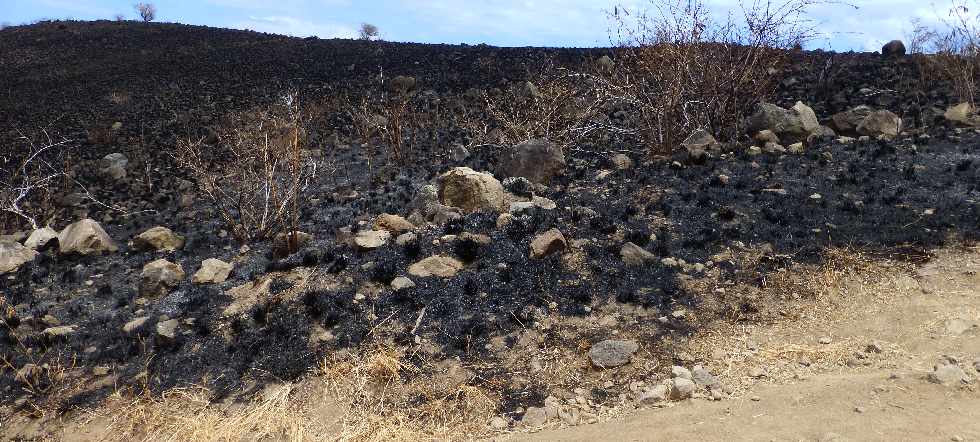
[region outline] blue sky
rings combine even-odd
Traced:
[[[506,46],[601,46],[609,44],[607,11],[617,4],[636,9],[647,4],[646,0],[283,0],[160,0],[153,2],[158,8],[158,21],[162,21],[245,29],[298,36],[316,35],[325,38],[354,36],[361,21],[377,25],[386,40],[440,43],[484,43]],[[811,11],[821,35],[808,46],[839,50],[877,50],[887,40],[906,37],[911,29],[911,20],[917,17],[926,22],[935,22],[937,18],[946,14],[949,0],[940,0],[934,5],[927,0],[856,0],[849,2],[856,7],[838,5],[821,5]],[[135,19],[134,0],[0,0],[0,23],[13,24],[29,23],[43,18],[107,19],[119,14]],[[738,0],[706,0],[719,11],[729,9]]]

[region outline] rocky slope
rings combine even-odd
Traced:
[[[153,392],[203,382],[217,397],[257,391],[266,382],[297,379],[330,355],[381,345],[412,349],[413,376],[432,376],[432,361],[452,361],[470,368],[466,384],[499,392],[502,413],[542,405],[552,386],[538,378],[512,375],[536,363],[520,349],[552,347],[569,359],[588,357],[594,370],[615,369],[623,380],[653,369],[631,362],[633,353],[682,361],[676,342],[715,321],[764,319],[780,307],[780,298],[762,294],[770,277],[795,265],[821,262],[829,248],[851,247],[882,256],[920,260],[950,241],[974,241],[980,233],[980,162],[975,131],[943,115],[953,103],[950,92],[921,81],[915,61],[868,54],[797,53],[770,110],[758,116],[764,134],[742,144],[694,143],[671,158],[651,159],[640,147],[574,146],[564,150],[545,141],[451,153],[451,141],[418,145],[404,162],[379,166],[376,153],[352,139],[348,122],[327,116],[309,129],[310,154],[325,171],[309,184],[298,225],[305,234],[299,252],[289,255],[275,242],[237,243],[170,155],[178,138],[205,134],[227,114],[275,101],[288,89],[309,100],[351,90],[367,90],[375,75],[410,75],[443,101],[464,100],[468,89],[520,84],[543,59],[575,68],[608,51],[597,50],[467,47],[299,39],[188,26],[97,23],[46,23],[0,30],[0,81],[8,90],[0,99],[0,141],[11,147],[21,132],[41,127],[73,143],[74,174],[98,202],[76,192],[58,196],[52,231],[10,231],[0,247],[3,366],[0,375],[0,402],[11,411],[48,407],[66,410],[99,402],[121,385],[146,387]],[[597,385],[597,397],[617,398],[626,385]],[[82,381],[71,389],[60,388],[65,373]],[[839,115],[864,104],[873,108]]]

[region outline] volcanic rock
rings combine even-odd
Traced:
[[[638,344],[634,341],[612,340],[604,340],[592,346],[588,353],[589,358],[593,365],[599,368],[616,368],[628,364],[632,356],[639,348]]]
[[[75,253],[83,255],[95,254],[108,252],[110,253],[118,251],[118,247],[114,243],[108,235],[96,221],[89,219],[84,219],[68,226],[58,234],[59,248],[60,254],[68,254]]]
[[[858,134],[874,137],[882,136],[895,137],[901,132],[902,126],[902,120],[898,116],[891,112],[886,110],[879,110],[870,113],[861,123],[857,128]]]
[[[226,281],[234,267],[234,265],[215,258],[210,258],[203,261],[201,267],[192,277],[192,282],[196,284],[218,284]]]
[[[172,289],[178,286],[183,279],[185,274],[181,266],[164,259],[159,259],[144,266],[139,281],[139,295],[146,297],[159,297],[165,295]]]
[[[508,149],[501,154],[498,165],[497,174],[503,177],[524,177],[534,183],[546,184],[565,171],[566,161],[561,147],[545,139],[533,139]]]
[[[385,245],[391,237],[391,232],[384,230],[360,230],[354,238],[354,244],[361,250],[371,250],[379,248]]]
[[[34,230],[26,240],[25,239],[24,245],[29,248],[35,250],[39,250],[45,248],[49,242],[58,238],[58,232],[49,227],[45,227]]]
[[[847,111],[834,114],[831,118],[830,127],[837,133],[842,135],[855,136],[859,135],[857,129],[860,124],[873,112],[873,109],[865,105],[861,105]]]
[[[898,57],[906,55],[906,48],[903,42],[899,40],[892,40],[884,45],[881,50],[881,55],[888,57]]]
[[[946,120],[958,125],[974,127],[980,126],[980,116],[978,116],[975,108],[969,103],[962,103],[948,108],[944,114]]]
[[[6,241],[0,241],[0,275],[15,271],[23,264],[32,261],[37,256],[38,252],[30,248],[24,246],[17,242],[4,240]]]
[[[438,193],[440,201],[447,206],[459,208],[465,212],[488,211],[504,211],[504,191],[501,183],[490,174],[477,172],[467,167],[457,167],[439,177],[440,188]]]
[[[567,243],[561,232],[557,229],[552,228],[533,239],[530,245],[531,258],[538,259],[544,258],[554,253],[561,252],[567,247]]]
[[[397,235],[409,231],[414,230],[416,226],[401,216],[389,214],[382,214],[377,217],[374,225],[376,230],[384,230]]]
[[[621,247],[620,256],[623,262],[628,266],[641,266],[651,262],[655,262],[657,258],[654,254],[631,242],[628,242]]]
[[[133,244],[136,249],[144,251],[174,251],[182,249],[185,241],[183,237],[175,233],[167,227],[157,226],[146,231],[137,236],[133,240]]]
[[[453,258],[439,255],[435,255],[424,259],[411,265],[408,270],[409,274],[419,277],[424,277],[435,276],[443,278],[450,278],[456,275],[463,267],[463,263]]]

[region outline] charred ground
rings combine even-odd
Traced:
[[[498,353],[517,346],[532,325],[588,316],[594,311],[615,312],[626,320],[571,336],[559,327],[543,328],[537,345],[576,349],[623,332],[636,338],[646,352],[674,357],[663,337],[685,335],[705,321],[730,319],[722,311],[739,310],[742,321],[765,318],[769,300],[693,289],[682,281],[711,277],[724,285],[764,285],[767,276],[796,262],[818,262],[827,248],[845,247],[919,260],[950,240],[975,241],[980,233],[980,137],[955,129],[941,118],[943,110],[953,103],[948,91],[931,86],[911,59],[884,59],[875,54],[798,53],[777,94],[777,104],[807,101],[821,118],[862,104],[891,110],[906,119],[907,132],[896,140],[819,141],[800,155],[750,155],[734,147],[720,156],[651,159],[641,147],[586,145],[569,148],[567,173],[547,186],[533,186],[532,193],[555,201],[556,210],[530,209],[499,229],[496,214],[474,213],[452,222],[420,228],[414,241],[364,253],[338,240],[338,228],[358,229],[381,212],[408,216],[420,187],[453,166],[495,171],[499,151],[488,147],[474,149],[468,158],[454,161],[447,150],[455,134],[442,133],[442,143],[420,144],[398,160],[353,142],[349,121],[329,114],[310,128],[309,143],[332,166],[314,182],[298,226],[316,239],[303,250],[285,259],[274,259],[268,243],[256,243],[244,254],[234,239],[217,235],[222,227],[203,200],[184,208],[177,201],[193,188],[170,154],[178,139],[205,134],[226,114],[274,102],[288,89],[311,101],[337,94],[370,90],[378,74],[414,76],[444,102],[464,100],[469,88],[489,89],[527,80],[542,63],[575,68],[611,51],[430,45],[289,38],[248,32],[165,24],[55,22],[0,30],[0,145],[13,149],[21,133],[47,132],[73,140],[76,176],[105,202],[125,209],[128,215],[67,196],[55,203],[57,225],[87,216],[100,221],[123,250],[107,257],[65,257],[50,249],[0,284],[0,290],[17,312],[0,327],[0,342],[7,365],[0,373],[0,401],[25,409],[35,404],[68,408],[96,403],[116,387],[96,383],[65,399],[37,384],[26,390],[14,374],[27,363],[71,363],[73,375],[95,379],[94,367],[111,367],[119,385],[145,385],[153,391],[203,382],[219,396],[258,389],[264,382],[297,379],[330,354],[376,345],[414,346],[422,338],[417,364],[458,358],[466,366],[482,368],[470,382],[503,390],[503,410],[540,403],[548,392],[532,380],[513,379]],[[230,280],[217,286],[182,285],[165,297],[147,302],[136,295],[140,268],[162,255],[192,272],[207,257],[238,262]],[[412,263],[431,255],[456,256],[468,266],[452,279],[418,278],[410,291],[393,291],[386,286]],[[128,239],[155,225],[167,226],[188,239],[183,249],[167,254],[140,252],[125,244]],[[555,227],[571,241],[574,261],[555,255],[542,260],[528,258],[529,241]],[[134,336],[122,330],[138,311],[148,317],[182,318],[181,335],[167,342],[154,338],[155,318]],[[269,295],[230,319],[222,313],[235,302],[228,289],[267,281]],[[628,240],[659,256],[692,264],[627,267],[620,258],[620,247]],[[96,174],[98,160],[115,151],[130,157],[130,177],[121,183]],[[61,324],[77,325],[77,333],[55,338],[41,334],[49,315]],[[764,258],[748,269],[730,260],[731,250],[761,250]],[[618,152],[631,156],[637,167],[616,171],[609,158]],[[466,232],[489,236],[490,244],[444,238]],[[704,312],[697,322],[667,314],[680,309]],[[92,134],[117,122],[122,128],[105,139]],[[298,283],[292,276],[297,268],[309,276]],[[622,384],[600,393],[614,397]]]

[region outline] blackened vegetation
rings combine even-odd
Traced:
[[[83,59],[106,84],[87,87],[86,79],[47,77],[41,66],[20,61],[0,72],[0,81],[21,95],[0,96],[0,125],[17,128],[61,102],[78,120],[65,123],[78,136],[92,120],[123,121],[123,142],[83,145],[78,161],[92,160],[120,149],[152,171],[121,186],[90,175],[94,189],[112,189],[109,202],[158,211],[103,223],[123,249],[108,257],[64,257],[49,249],[10,279],[0,279],[0,290],[17,314],[0,318],[0,352],[13,368],[54,362],[57,357],[72,355],[80,377],[99,366],[111,367],[121,386],[148,386],[152,391],[204,382],[219,396],[257,388],[266,382],[295,380],[332,352],[376,342],[413,345],[416,335],[436,345],[435,359],[457,357],[466,362],[496,361],[487,344],[500,335],[508,339],[546,316],[586,316],[588,307],[609,302],[641,306],[666,313],[680,307],[697,308],[703,294],[685,292],[677,282],[678,268],[656,263],[630,268],[618,256],[624,241],[633,242],[657,256],[701,263],[730,246],[771,244],[773,253],[752,270],[721,265],[726,275],[757,279],[786,265],[786,259],[817,262],[827,247],[851,246],[879,253],[920,255],[954,237],[975,241],[980,233],[980,161],[976,136],[953,140],[950,128],[932,125],[931,140],[841,143],[825,141],[809,147],[804,155],[747,157],[740,150],[679,167],[634,153],[636,168],[599,178],[598,171],[609,163],[601,148],[570,149],[568,173],[544,191],[518,188],[556,201],[557,210],[528,209],[498,229],[495,214],[477,213],[417,233],[417,240],[365,253],[335,242],[335,231],[384,212],[406,215],[417,188],[453,164],[494,171],[496,150],[480,148],[464,161],[452,163],[437,144],[412,150],[413,159],[395,167],[379,166],[372,150],[356,144],[342,151],[325,142],[328,133],[310,133],[313,143],[327,151],[338,168],[317,181],[298,227],[316,238],[312,245],[285,259],[273,259],[267,243],[252,244],[229,281],[219,286],[195,286],[186,281],[165,297],[138,303],[137,284],[141,266],[161,256],[127,249],[124,241],[151,226],[165,224],[189,239],[183,250],[163,255],[192,274],[204,259],[215,257],[228,261],[238,258],[238,244],[216,236],[221,227],[200,204],[183,209],[175,206],[182,184],[160,150],[186,131],[186,123],[166,122],[172,109],[156,107],[162,96],[198,121],[273,99],[284,86],[296,86],[310,94],[353,85],[383,64],[387,71],[416,75],[446,96],[524,78],[529,64],[546,55],[576,64],[590,51],[459,47],[303,40],[175,25],[128,26],[100,23],[3,30],[0,52],[50,51],[49,62],[67,67]],[[923,108],[945,103],[945,92],[894,92],[910,68],[908,64],[886,65],[876,58],[855,54],[815,54],[798,64],[800,81],[781,87],[780,101],[809,98],[821,117],[868,101],[934,124]],[[233,320],[222,316],[232,299],[224,291],[267,275],[312,266],[324,277],[354,280],[341,288],[295,287],[279,277],[271,282],[270,295]],[[397,292],[387,288],[356,302],[357,288],[366,282],[385,286],[417,260],[436,254],[455,256],[468,266],[453,279],[413,278],[416,287]],[[538,261],[527,257],[532,237],[556,227],[571,241],[580,240],[581,268],[569,268],[558,254]],[[11,369],[0,371],[0,401],[10,404],[22,397],[44,404],[45,394],[26,393]],[[504,390],[504,410],[541,402],[548,393],[540,388]],[[682,319],[644,329],[645,346],[656,346],[658,335],[693,331]],[[45,314],[77,327],[76,333],[51,339],[42,334]],[[131,90],[130,104],[103,115],[101,100],[115,88]],[[182,320],[176,339],[159,339],[155,329],[162,316]],[[84,391],[64,402],[64,406],[82,406],[104,398],[110,390]],[[437,239],[466,232],[490,236],[488,246],[472,239],[433,242]],[[69,207],[99,219],[113,214],[94,204]],[[477,382],[506,384],[508,372],[488,370]],[[838,60],[834,74],[817,82],[824,60]],[[133,333],[124,333],[123,325],[141,315],[150,319]],[[317,329],[328,330],[335,339],[310,346]],[[576,346],[553,334],[545,337],[550,345]],[[870,95],[855,92],[863,86],[887,91]],[[135,57],[147,40],[154,44],[143,57]],[[151,129],[145,137],[137,133],[143,119]],[[302,293],[287,300],[277,296],[297,289]],[[158,51],[179,58],[164,64]],[[187,41],[208,41],[209,47],[185,45]],[[815,93],[806,84],[831,84]],[[228,97],[217,103],[204,97]]]

